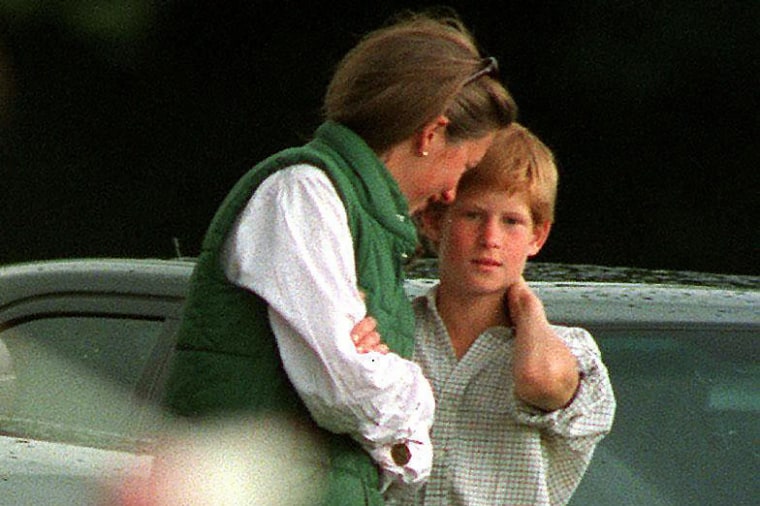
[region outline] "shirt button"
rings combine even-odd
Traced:
[[[411,452],[407,445],[403,443],[399,443],[392,446],[391,451],[391,455],[395,464],[400,466],[404,466],[410,461],[411,457]]]
[[[406,218],[405,217],[404,215],[398,214],[396,215],[397,219],[401,222],[404,222]]]
[[[406,253],[401,253],[401,257],[402,259],[406,259],[410,256]]]

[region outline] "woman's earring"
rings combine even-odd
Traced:
[[[421,154],[422,157],[424,157],[428,156],[428,151],[422,151]]]

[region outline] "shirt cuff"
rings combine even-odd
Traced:
[[[378,446],[367,450],[373,459],[380,466],[382,473],[382,492],[390,487],[417,488],[424,484],[431,472],[433,452],[428,429],[419,429],[409,438],[396,443]]]

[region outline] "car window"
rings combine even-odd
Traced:
[[[760,456],[757,443],[760,439],[760,351],[757,327],[746,326],[733,328],[627,329],[592,329],[602,351],[616,395],[618,407],[612,432],[598,447],[591,465],[573,500],[574,505],[630,504],[635,505],[752,504],[760,495],[760,483],[756,478]]]
[[[135,388],[163,328],[163,319],[100,315],[52,315],[33,319],[19,323],[0,332],[0,337],[6,349],[4,391],[5,405],[0,404],[0,432],[28,438],[68,442],[107,447],[121,444],[130,437],[137,437],[142,413],[135,397]]]

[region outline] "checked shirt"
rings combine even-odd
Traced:
[[[511,329],[502,327],[490,328],[480,336],[461,360],[457,360],[444,325],[435,308],[435,286],[425,295],[414,300],[417,324],[414,360],[419,363],[433,387],[436,405],[432,436],[434,455],[432,473],[426,485],[415,498],[400,500],[397,504],[492,506],[497,505],[562,505],[567,503],[583,476],[597,444],[611,428],[615,407],[613,391],[597,345],[585,329],[556,326],[552,327],[570,348],[578,360],[582,379],[577,395],[568,407],[548,413],[533,408],[515,397],[511,369],[512,354]]]

